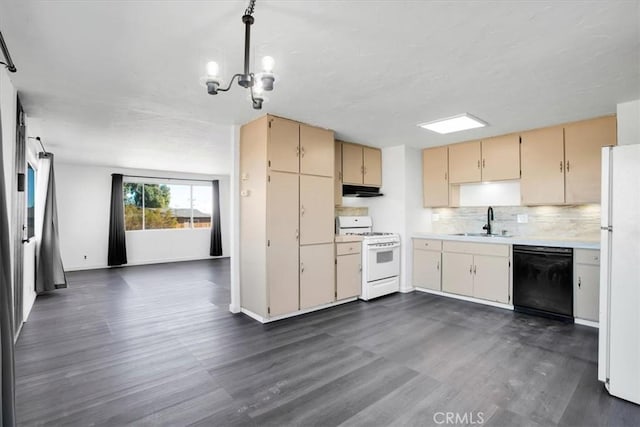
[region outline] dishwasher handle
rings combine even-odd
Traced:
[[[539,254],[551,254],[559,256],[573,256],[573,249],[571,248],[550,247],[538,246],[514,245],[513,250],[514,254],[518,253],[538,255]]]

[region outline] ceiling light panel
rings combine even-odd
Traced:
[[[487,123],[469,114],[465,113],[451,117],[420,124],[417,126],[442,134],[447,134],[455,132],[487,126]]]

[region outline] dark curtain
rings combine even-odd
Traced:
[[[0,425],[5,426],[11,426],[15,425],[14,343],[13,312],[13,299],[11,287],[10,251],[11,238],[9,234],[9,208],[7,204],[7,199],[3,166],[2,143],[2,132],[0,132],[0,351],[0,380],[1,384],[0,393],[1,408],[0,417]]]
[[[112,174],[112,181],[110,211],[109,236],[108,257],[108,266],[115,266],[127,264],[126,241],[125,235],[124,212],[123,185],[123,174]]]
[[[54,157],[52,153],[41,153],[39,157],[49,162],[49,171],[46,185],[46,197],[44,207],[44,217],[37,255],[36,282],[36,291],[39,295],[44,292],[67,287],[67,281],[63,266],[60,250],[58,226],[57,206],[54,167]]]
[[[219,184],[219,180],[212,180],[213,197],[212,198],[213,208],[211,230],[211,235],[210,256],[222,256],[223,253],[222,248],[221,229],[220,214],[220,207]]]

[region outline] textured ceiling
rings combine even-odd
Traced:
[[[21,93],[27,113],[41,121],[43,137],[60,160],[207,173],[228,173],[230,125],[240,124],[267,112],[334,129],[340,138],[378,146],[408,145],[426,147],[613,113],[617,103],[640,98],[640,1],[409,1],[257,1],[252,35],[254,56],[271,55],[276,59],[276,88],[262,112],[252,110],[245,90],[238,87],[216,97],[208,96],[199,81],[207,61],[216,58],[222,65],[222,76],[227,78],[242,69],[243,28],[240,18],[246,6],[246,1],[0,1],[0,26],[19,71],[10,77]],[[443,136],[415,127],[417,123],[468,112],[490,123],[487,128]]]

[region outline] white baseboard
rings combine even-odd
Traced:
[[[416,287],[415,290],[418,291],[455,299],[487,305],[499,308],[510,310],[514,310],[513,305],[501,303],[470,297],[438,291],[424,288]]]
[[[599,322],[592,321],[583,319],[575,318],[574,321],[575,324],[577,324],[591,327],[599,329]]]
[[[87,266],[65,268],[65,272],[80,271],[91,270],[104,269],[117,268],[131,266],[135,266],[148,265],[170,263],[180,262],[195,261],[212,259],[231,258],[228,256],[206,256],[208,257],[190,258],[178,258],[172,259],[152,260],[136,262],[132,262],[118,266],[99,265]]]
[[[236,305],[230,304],[229,305],[229,311],[232,313],[236,314],[241,312],[241,307]]]
[[[295,312],[283,315],[266,318],[242,307],[240,311],[253,319],[258,321],[262,323],[268,323],[284,319],[293,317],[304,314],[336,306],[355,301],[359,298],[356,297],[346,299],[342,300],[307,309],[299,310]]]
[[[408,293],[412,292],[417,288],[411,287],[409,288],[400,288],[399,292],[402,293]]]

